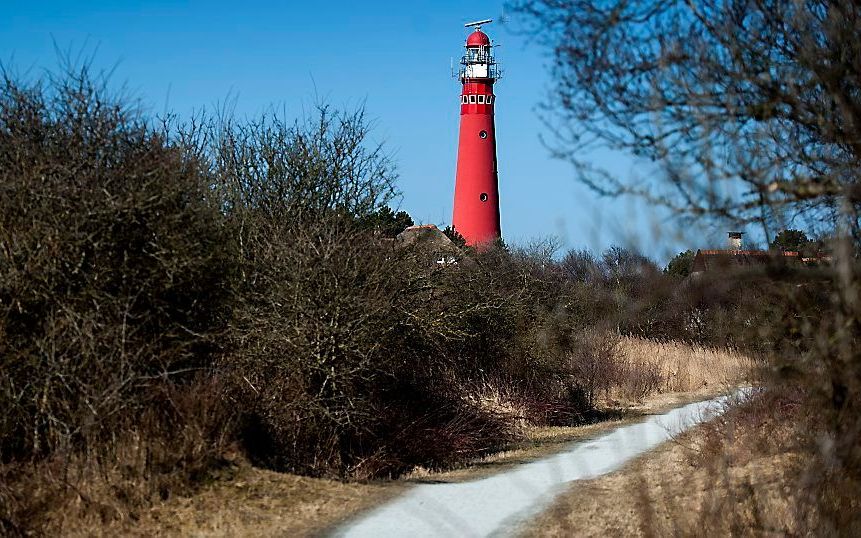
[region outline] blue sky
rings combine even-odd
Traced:
[[[502,2],[421,1],[405,2],[340,1],[310,2],[185,2],[31,1],[5,0],[0,19],[0,60],[20,70],[50,68],[56,64],[55,42],[59,48],[95,54],[95,65],[114,69],[113,82],[124,84],[153,114],[170,110],[182,116],[233,99],[238,115],[256,115],[274,105],[291,116],[299,116],[321,98],[335,106],[353,108],[364,103],[368,116],[375,121],[374,140],[384,142],[399,167],[402,198],[399,205],[418,221],[443,225],[450,222],[456,157],[459,83],[449,77],[450,59],[459,55],[468,32],[463,23],[482,18],[499,18]],[[536,109],[551,87],[543,51],[501,23],[483,28],[501,46],[498,50],[506,76],[497,86],[497,130],[503,236],[510,242],[521,243],[541,236],[556,235],[566,248],[601,250],[613,244],[636,246],[661,263],[678,250],[722,242],[720,230],[686,228],[681,238],[679,226],[634,199],[601,199],[576,182],[572,168],[564,162],[552,159],[538,137],[545,131]],[[650,180],[648,171],[623,155],[601,152],[594,154],[595,162],[621,175]]]

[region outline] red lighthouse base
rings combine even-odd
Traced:
[[[473,246],[490,243],[501,237],[495,132],[493,110],[492,84],[474,83],[464,84],[464,96],[479,94],[485,96],[482,104],[472,103],[462,104],[453,216],[453,226],[464,238],[467,244]],[[487,96],[491,96],[491,104],[486,104]]]

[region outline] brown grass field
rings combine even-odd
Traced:
[[[554,536],[793,536],[808,534],[803,530],[817,527],[812,521],[804,521],[794,509],[795,495],[804,488],[799,479],[806,454],[792,448],[792,428],[768,418],[767,412],[760,412],[757,420],[720,419],[700,426],[638,458],[619,471],[591,480],[574,483],[539,516],[522,527],[520,535],[525,537]],[[732,439],[731,443],[723,442],[728,431]]]
[[[798,449],[797,433],[772,410],[768,400],[760,398],[743,406],[730,406],[727,414],[682,434],[672,441],[636,459],[619,471],[591,480],[574,483],[539,516],[521,528],[520,535],[525,537],[552,536],[786,536],[805,534],[804,529],[815,528],[815,523],[803,521],[793,508],[796,494],[803,489],[801,467],[809,455]],[[751,381],[753,363],[736,352],[691,348],[688,355],[683,344],[658,344],[644,341],[628,340],[625,351],[634,357],[643,352],[650,352],[661,366],[669,388],[688,390]]]
[[[730,349],[719,350],[677,342],[660,342],[634,337],[622,337],[620,343],[620,351],[624,361],[631,371],[655,369],[660,380],[659,393],[689,392],[711,387],[719,391],[749,380],[754,364],[750,358],[740,352]]]
[[[625,337],[620,343],[622,359],[632,364],[646,361],[662,373],[660,390],[639,400],[612,393],[602,403],[603,408],[619,410],[615,419],[579,427],[539,427],[521,423],[522,440],[506,450],[440,473],[419,469],[398,480],[379,480],[367,482],[345,482],[297,476],[258,469],[242,462],[191,497],[172,498],[105,528],[65,525],[70,534],[84,535],[239,536],[316,536],[357,514],[402,493],[415,483],[470,480],[551,454],[571,442],[595,437],[624,424],[636,421],[645,414],[656,413],[693,401],[707,398],[748,380],[752,361],[735,351],[719,351],[672,343],[661,343]],[[567,535],[571,529],[566,522],[571,518],[587,517],[595,520],[595,536],[616,529],[629,530],[636,527],[635,520],[623,528],[615,518],[626,518],[638,505],[636,496],[630,482],[643,475],[650,484],[672,483],[681,488],[688,483],[690,467],[681,458],[689,449],[679,441],[643,458],[636,475],[613,475],[572,487],[572,491],[538,519],[531,535]],[[489,390],[483,397],[485,404],[516,415],[517,411],[498,393]],[[691,491],[700,491],[703,478],[691,485]],[[618,504],[619,487],[626,502]],[[653,507],[662,518],[661,503]],[[663,482],[653,480],[655,475],[661,475]]]

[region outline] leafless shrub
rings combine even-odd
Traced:
[[[385,444],[376,443],[376,450],[357,461],[352,475],[361,477],[398,476],[419,466],[433,470],[444,469],[453,465],[495,452],[506,446],[517,438],[509,417],[489,409],[457,402],[447,403],[435,397],[423,414],[396,417],[391,424],[391,436]]]
[[[183,137],[196,144],[200,153],[207,157],[215,188],[228,218],[240,225],[241,233],[251,233],[241,227],[246,220],[278,226],[295,226],[337,214],[346,219],[355,219],[369,216],[390,201],[396,194],[394,184],[396,173],[392,162],[382,146],[369,144],[370,125],[361,108],[351,113],[332,110],[329,106],[321,104],[305,119],[291,123],[276,115],[240,122],[230,117],[201,118],[186,127]]]
[[[618,352],[619,340],[618,336],[606,331],[585,330],[577,345],[566,357],[565,367],[566,381],[570,386],[572,391],[580,390],[585,394],[586,404],[590,409],[595,407],[598,396],[605,394],[617,383],[620,377],[620,371],[618,361]]]
[[[348,474],[352,465],[351,437],[366,429],[379,418],[378,391],[393,379],[402,364],[416,361],[415,350],[399,344],[411,334],[401,315],[403,296],[397,297],[399,278],[391,271],[396,255],[389,246],[375,245],[368,234],[341,232],[334,227],[323,226],[277,235],[260,244],[255,256],[258,265],[247,269],[254,285],[243,291],[234,324],[232,351],[223,359],[237,390],[236,400],[250,415],[248,447],[256,459],[276,467],[314,473],[326,472],[333,468]]]
[[[246,126],[220,122],[203,128],[215,168],[216,190],[223,197],[227,220],[238,235],[240,249],[239,280],[228,349],[220,363],[232,386],[231,400],[242,415],[241,439],[253,462],[306,474],[357,477],[399,474],[415,465],[434,466],[486,450],[508,434],[480,435],[484,429],[499,431],[508,427],[490,413],[473,408],[456,389],[460,379],[454,366],[458,349],[475,336],[468,322],[492,311],[487,300],[453,300],[457,291],[445,283],[462,277],[468,282],[472,273],[429,268],[420,249],[398,246],[363,229],[362,222],[393,197],[394,172],[382,149],[366,150],[367,126],[361,114],[333,116],[325,106],[318,111],[320,120],[288,125],[275,118]],[[437,431],[433,452],[425,441]]]
[[[206,334],[217,328],[225,290],[219,279],[228,271],[216,209],[207,202],[204,182],[196,163],[166,141],[165,136],[116,101],[85,70],[26,86],[6,74],[0,89],[0,152],[2,187],[0,219],[2,340],[3,371],[7,374],[3,392],[2,459],[35,456],[83,442],[118,416],[134,411],[144,402],[127,399],[129,392],[154,379],[201,366],[207,346]]]
[[[217,380],[209,379],[181,385],[163,384],[156,389],[163,399],[113,429],[110,441],[101,438],[99,444],[91,441],[87,451],[57,451],[32,462],[11,461],[0,465],[0,529],[4,534],[23,535],[89,534],[114,520],[133,520],[152,503],[172,496],[191,493],[215,471],[229,463],[225,458],[232,450],[234,412],[227,407]]]
[[[210,367],[215,338],[226,322],[231,254],[217,207],[210,202],[204,169],[188,151],[170,141],[165,127],[156,128],[106,89],[106,82],[83,67],[29,83],[4,70],[0,82],[0,368],[4,379],[0,393],[0,458],[10,480],[0,480],[4,526],[24,532],[39,522],[36,514],[57,499],[98,497],[86,475],[123,467],[128,484],[157,483],[164,476],[192,475],[208,466],[219,446],[213,430],[230,429],[226,415],[211,418],[220,425],[192,440],[194,428],[206,417],[190,407],[186,389]],[[119,446],[134,447],[136,463],[124,462]],[[217,394],[199,393],[200,402],[219,402]],[[19,466],[35,465],[32,477]],[[33,482],[39,475],[48,481],[38,485]]]

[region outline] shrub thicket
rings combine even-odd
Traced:
[[[101,82],[83,70],[27,84],[5,73],[0,86],[0,369],[3,381],[0,393],[0,463],[3,467],[0,491],[0,520],[6,530],[20,529],[27,520],[15,516],[16,509],[38,504],[40,489],[16,489],[16,475],[29,464],[60,458],[112,462],[121,457],[130,469],[145,461],[141,474],[148,477],[157,468],[179,476],[180,484],[216,459],[222,437],[217,402],[196,402],[184,396],[184,387],[215,385],[207,373],[217,348],[217,338],[226,328],[230,305],[228,280],[233,266],[229,237],[196,158],[118,99],[111,99]],[[69,471],[48,470],[41,476],[57,490],[74,481]]]
[[[102,100],[104,91],[85,72],[26,86],[6,76],[0,87],[0,303],[0,360],[4,381],[0,394],[0,460],[40,457],[57,450],[89,448],[112,436],[120,424],[157,403],[159,380],[190,379],[212,359],[213,339],[225,326],[228,303],[227,276],[231,271],[231,252],[220,214],[209,198],[199,164],[181,148],[170,144],[165,133],[155,130],[122,103]]]
[[[322,107],[310,119],[290,124],[273,117],[247,122],[203,120],[189,126],[155,125],[83,70],[27,84],[6,73],[0,88],[0,392],[0,522],[9,533],[55,529],[46,515],[76,499],[96,518],[122,517],[129,508],[193,487],[235,445],[254,463],[288,471],[348,478],[396,475],[417,466],[440,467],[499,448],[513,438],[513,416],[481,404],[476,394],[489,388],[507,397],[535,423],[573,424],[591,418],[598,398],[617,385],[639,395],[655,389],[654,379],[617,360],[619,333],[714,342],[735,331],[736,293],[682,288],[643,257],[624,249],[611,249],[598,259],[574,251],[558,261],[552,242],[511,249],[502,244],[471,253],[456,266],[428,265],[425,246],[404,247],[388,238],[408,216],[391,215],[386,206],[396,194],[394,167],[383,149],[370,143],[363,113],[345,114]]]

